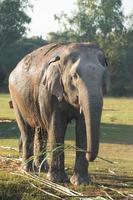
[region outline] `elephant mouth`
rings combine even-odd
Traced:
[[[77,107],[79,104],[79,97],[77,95],[74,101],[74,103]]]

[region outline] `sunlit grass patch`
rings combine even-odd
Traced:
[[[12,108],[11,110],[9,106],[10,95],[8,94],[0,94],[0,120],[3,119],[12,119],[10,120],[14,119],[15,119],[14,113]]]
[[[110,123],[128,125],[133,125],[133,98],[105,98],[104,101],[104,107],[102,117],[102,122],[106,123]]]

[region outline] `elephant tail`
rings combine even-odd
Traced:
[[[8,101],[10,109],[13,109],[13,104],[12,100],[9,100],[9,103]]]

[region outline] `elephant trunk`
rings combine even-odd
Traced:
[[[84,93],[81,89],[83,95],[84,96],[80,95],[80,104],[82,107],[85,123],[86,128],[87,146],[87,154],[86,156],[88,161],[93,161],[97,157],[99,146],[99,145],[100,125],[102,109],[103,102],[102,100],[102,96],[99,94],[89,94],[89,93],[88,89],[84,87]]]

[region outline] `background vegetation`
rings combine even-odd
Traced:
[[[9,74],[18,62],[24,55],[41,46],[50,42],[97,42],[104,51],[106,55],[111,76],[111,86],[110,95],[121,96],[133,96],[133,58],[132,54],[133,50],[133,12],[128,16],[124,15],[122,7],[122,0],[75,0],[76,7],[70,16],[63,12],[59,15],[55,14],[55,20],[59,22],[60,31],[56,32],[48,33],[48,36],[45,40],[38,36],[31,38],[26,38],[26,31],[31,20],[27,13],[27,9],[31,8],[30,0],[1,0],[0,3],[0,90],[4,89],[4,85],[7,86],[8,78]]]

